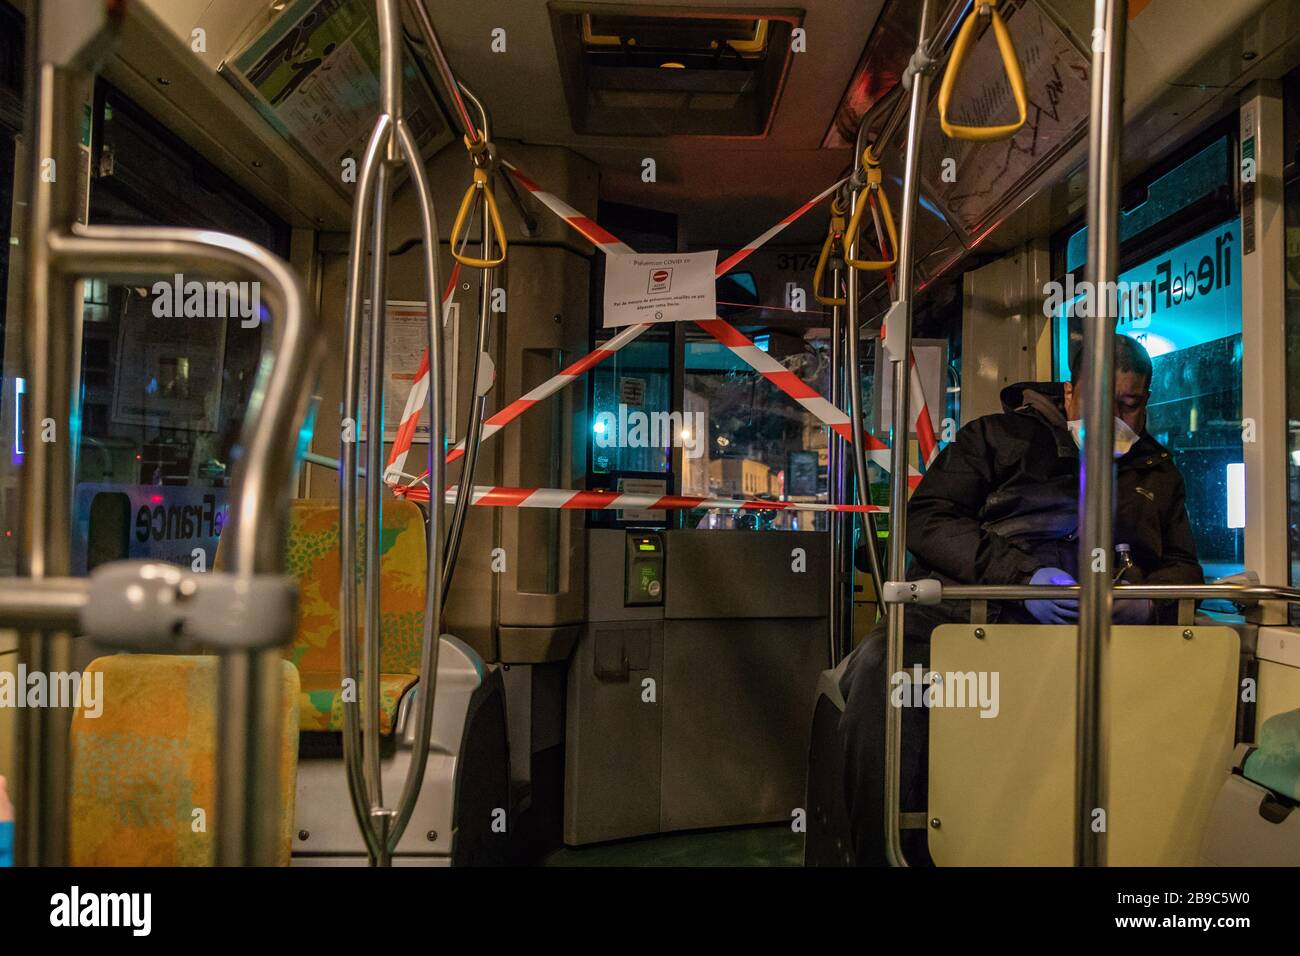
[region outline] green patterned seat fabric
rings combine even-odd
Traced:
[[[301,672],[300,725],[303,731],[341,731],[343,707],[341,679],[339,526],[337,502],[302,498],[293,502],[287,553],[288,570],[299,583],[299,623],[295,639],[285,654]],[[418,678],[425,595],[426,543],[423,515],[416,503],[402,500],[385,500],[383,507],[383,531],[381,539],[381,732],[393,732],[398,702]],[[357,643],[359,655],[363,623],[359,610]],[[365,527],[359,526],[359,542],[364,542]],[[364,592],[358,587],[359,603]]]
[[[1248,779],[1281,795],[1294,800],[1300,800],[1300,709],[1275,715],[1267,720],[1261,729],[1258,748],[1250,754],[1243,767],[1243,775]]]

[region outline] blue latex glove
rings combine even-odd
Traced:
[[[1134,599],[1130,600],[1118,600],[1113,603],[1112,623],[1134,625],[1143,625],[1151,622],[1154,610],[1152,601],[1145,599]]]
[[[1023,603],[1027,611],[1038,621],[1045,624],[1072,624],[1077,622],[1078,618],[1077,600],[1027,600]],[[1077,583],[1071,576],[1060,568],[1044,567],[1035,572],[1030,581],[1030,585],[1072,585]]]

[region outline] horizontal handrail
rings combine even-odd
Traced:
[[[137,280],[171,272],[188,272],[216,278],[255,281],[273,319],[270,324],[275,343],[262,345],[267,356],[243,423],[243,459],[236,472],[233,498],[237,506],[227,542],[232,569],[241,575],[282,572],[282,544],[287,527],[286,503],[295,466],[296,447],[282,436],[294,433],[306,410],[308,392],[325,345],[301,280],[288,264],[260,246],[242,238],[200,229],[73,225],[68,233],[53,233],[47,238],[52,260],[62,273]]]
[[[1211,584],[1207,585],[1115,585],[1112,590],[1116,600],[1131,599],[1169,600],[1192,599],[1240,599],[1252,601],[1279,601],[1300,604],[1300,589],[1291,587],[1256,585]],[[1078,599],[1083,590],[1080,585],[944,585],[941,589],[941,600],[1045,600]],[[891,603],[919,603],[908,599]]]
[[[0,579],[0,627],[16,629],[30,627],[74,631],[80,626],[81,613],[88,603],[89,581],[85,578],[48,577],[44,578],[12,578]]]

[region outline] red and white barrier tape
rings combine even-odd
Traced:
[[[910,403],[916,410],[915,427],[921,459],[928,469],[939,452],[938,444],[914,353],[910,357]]]
[[[555,194],[546,191],[526,176],[516,166],[504,160],[501,165],[528,192],[572,228],[590,241],[605,254],[621,255],[636,254],[634,250],[587,216],[583,215]]]
[[[550,379],[531,390],[484,420],[481,439],[485,441],[527,410],[550,396],[559,392],[591,368],[618,351],[645,331],[649,326],[639,325],[626,327],[617,335],[600,345],[592,352],[566,367]],[[467,443],[463,440],[447,453],[446,462],[451,463],[465,455]]]
[[[596,490],[591,491],[550,488],[521,488],[497,486],[474,486],[471,503],[476,506],[556,509],[563,510],[688,510],[719,509],[753,511],[767,511],[888,513],[888,507],[872,505],[835,505],[812,502],[774,501],[692,496],[665,496]],[[393,490],[412,500],[429,501],[429,489],[423,486],[400,486]],[[454,504],[458,489],[453,485],[446,490],[445,501]]]
[[[745,335],[725,320],[716,318],[695,323],[847,441],[853,440],[848,416],[756,345]],[[652,326],[644,324],[628,327],[593,351],[485,420],[482,441],[486,439],[533,406],[564,388],[578,377],[647,331]],[[530,194],[606,254],[623,255],[636,251],[553,194],[542,189],[510,163],[503,161],[503,166]],[[733,268],[832,193],[841,183],[837,182],[808,201],[761,235],[718,265],[714,275],[720,276]],[[887,445],[868,434],[865,438],[869,457],[886,471],[890,465]],[[394,483],[401,475],[391,465],[400,455],[403,462],[410,443],[401,449],[395,442],[386,479],[397,488],[411,489]],[[450,464],[465,454],[465,444],[463,440],[447,453],[446,461]],[[909,467],[908,484],[914,488],[922,476]]]

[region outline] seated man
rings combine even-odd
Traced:
[[[1002,390],[1003,413],[985,416],[966,425],[938,456],[914,492],[908,505],[907,544],[912,559],[908,579],[934,577],[947,584],[1074,584],[1078,576],[1078,501],[1082,407],[1080,346],[1071,357],[1072,383],[1020,383]],[[1186,510],[1183,480],[1168,451],[1144,431],[1153,365],[1143,346],[1129,336],[1115,336],[1115,454],[1116,460],[1114,542],[1128,545],[1134,567],[1125,573],[1125,583],[1203,584]],[[883,798],[885,709],[890,689],[886,669],[886,628],[883,618],[849,657],[840,686],[847,703],[839,725],[845,760],[846,801],[859,865],[884,865]],[[919,811],[926,806],[927,715],[924,707],[903,707],[902,809]],[[906,607],[903,668],[928,664],[930,632],[939,624],[970,621],[968,603],[946,602],[938,606]],[[989,622],[1071,624],[1078,620],[1077,601],[1032,600],[989,603]],[[1173,623],[1178,612],[1174,602],[1116,601],[1112,620],[1121,624]],[[905,831],[904,851],[912,862],[928,859],[924,830]]]

